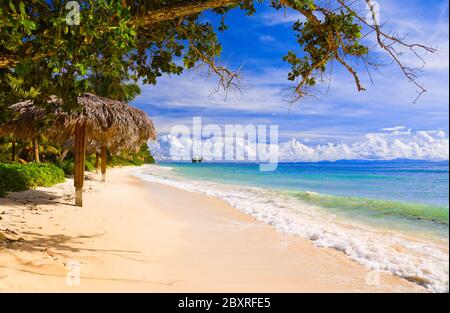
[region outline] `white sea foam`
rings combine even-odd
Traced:
[[[164,170],[172,171],[173,169],[173,167],[165,166],[159,166],[159,169]]]
[[[271,225],[279,232],[298,236],[313,241],[316,246],[336,249],[343,252],[351,259],[375,271],[385,271],[423,285],[433,292],[449,292],[449,260],[448,249],[443,245],[430,240],[409,238],[397,233],[378,230],[368,226],[343,221],[330,214],[324,214],[322,210],[276,191],[272,191],[260,188],[236,186],[203,181],[190,180],[176,176],[168,168],[151,166],[134,174],[144,180],[164,184],[193,192],[199,192],[222,199],[241,211],[252,216],[257,220]]]

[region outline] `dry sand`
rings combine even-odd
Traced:
[[[0,292],[41,292],[216,292],[422,292],[426,290],[397,277],[381,273],[379,286],[376,277],[362,266],[348,259],[341,252],[314,247],[309,241],[275,232],[272,227],[256,221],[231,207],[222,200],[157,184],[143,182],[129,174],[132,168],[109,170],[106,185],[99,182],[99,175],[90,174],[87,182],[83,208],[73,207],[73,180],[57,186],[19,193],[10,193],[7,198],[0,199],[0,237]],[[80,275],[79,286],[75,277],[79,265]],[[75,274],[74,279],[67,279],[69,273]]]

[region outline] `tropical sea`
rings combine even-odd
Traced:
[[[449,162],[440,162],[403,160],[387,161],[347,161],[304,163],[280,163],[275,172],[260,172],[258,164],[251,163],[161,163],[157,166],[149,166],[135,174],[144,180],[162,183],[191,191],[200,192],[223,199],[236,208],[260,221],[270,224],[279,232],[298,236],[311,240],[316,246],[337,249],[355,261],[375,271],[385,271],[422,285],[435,292],[448,292],[449,268]]]

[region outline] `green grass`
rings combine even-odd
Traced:
[[[45,187],[50,187],[54,185],[65,181],[64,171],[55,165],[50,163],[34,163],[24,164],[14,163],[10,164],[0,163],[0,197],[4,196],[7,191],[21,191],[35,188],[40,186]]]

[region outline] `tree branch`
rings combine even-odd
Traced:
[[[395,45],[409,49],[415,56],[423,61],[417,50],[421,50],[426,52],[433,53],[437,52],[437,50],[422,44],[405,42],[403,38],[384,32],[381,25],[379,25],[376,19],[376,13],[373,8],[370,0],[364,0],[370,9],[370,13],[374,22],[373,25],[369,23],[362,17],[349,5],[345,3],[345,0],[337,0],[339,4],[349,12],[353,13],[360,22],[368,27],[375,33],[376,40],[380,48],[386,51],[388,55],[392,58],[393,62],[398,65],[401,71],[408,80],[418,88],[418,95],[414,102],[414,103],[427,91],[423,85],[418,81],[416,73],[419,69],[406,66],[401,60],[401,52],[398,52]]]
[[[188,0],[179,3],[173,4],[165,4],[163,8],[152,11],[148,11],[142,15],[135,18],[135,24],[138,26],[147,26],[158,23],[162,22],[176,19],[176,18],[188,16],[200,13],[206,10],[211,9],[227,7],[234,6],[243,1],[239,0]]]

